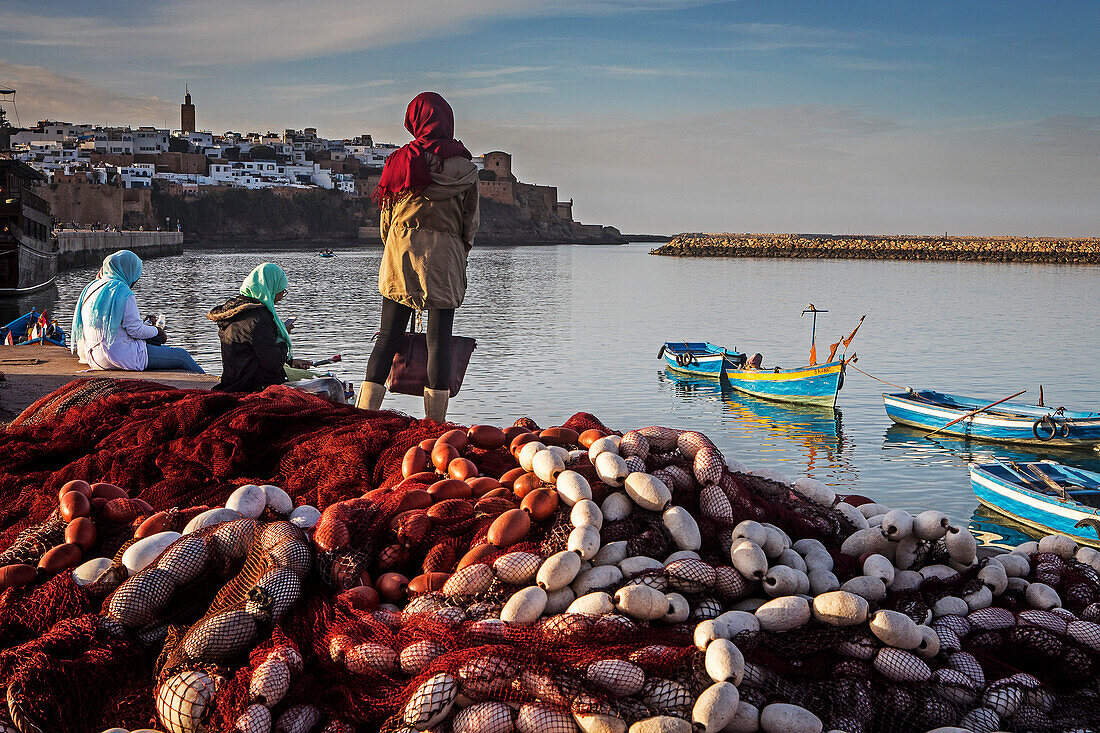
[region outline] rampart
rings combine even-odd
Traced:
[[[78,230],[60,230],[55,233],[59,246],[59,269],[68,269],[99,264],[106,255],[118,250],[127,249],[132,251],[143,259],[181,254],[183,250],[183,236],[182,232],[106,231]]]

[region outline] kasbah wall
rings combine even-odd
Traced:
[[[484,169],[496,173],[496,180],[479,180],[479,193],[481,197],[507,205],[520,207],[526,217],[537,220],[546,220],[552,218],[572,219],[571,206],[559,207],[556,187],[519,183],[511,170],[511,155],[502,151],[494,151],[483,155]]]
[[[151,189],[126,189],[108,184],[88,183],[82,179],[83,174],[70,176],[56,175],[55,180],[66,185],[49,185],[38,188],[35,192],[48,202],[52,216],[59,222],[97,223],[118,227],[126,226],[149,225],[153,220]]]

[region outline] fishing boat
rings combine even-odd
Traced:
[[[882,394],[887,415],[896,423],[971,439],[1008,443],[1018,443],[1062,448],[1087,447],[1100,444],[1100,413],[1075,411],[1008,401],[989,407],[989,400],[942,393],[930,390]],[[947,424],[957,420],[953,426]]]
[[[981,504],[1033,530],[1044,534],[1062,533],[1091,546],[1100,547],[1100,474],[1048,461],[1025,463],[997,462],[972,465],[970,471],[972,489]]]
[[[10,153],[0,150],[0,297],[17,297],[40,291],[52,286],[57,276],[58,260],[58,244],[52,233],[52,220],[48,203],[29,189],[31,182],[44,180],[44,176],[23,162],[11,157]]]
[[[745,364],[726,369],[725,378],[732,389],[760,398],[795,403],[834,407],[839,390],[843,387],[846,360],[840,359],[829,363],[789,369],[754,369]]]
[[[336,256],[334,252],[330,250],[326,251],[322,251],[320,254],[320,257],[325,258],[332,258]]]
[[[36,309],[32,310],[8,324],[0,327],[0,344],[13,345],[27,345],[43,343],[47,343],[64,346],[66,342],[66,333],[55,321],[51,321],[45,313],[39,314]]]
[[[721,380],[727,363],[731,366],[745,362],[747,356],[735,350],[731,351],[709,342],[665,342],[658,353],[657,358],[663,358],[668,369],[684,374]]]

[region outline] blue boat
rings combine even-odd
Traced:
[[[657,358],[664,358],[667,368],[682,374],[715,379],[721,379],[727,362],[731,365],[745,362],[747,356],[736,351],[731,351],[708,342],[665,342],[658,353]]]
[[[971,465],[970,472],[972,488],[979,502],[990,509],[1009,518],[1031,530],[1043,534],[1062,533],[1092,547],[1100,547],[1100,474],[1052,462],[1015,463],[998,461],[990,464]]]
[[[1039,407],[1016,402],[1005,402],[966,418],[949,427],[944,427],[949,423],[989,404],[991,400],[946,394],[928,390],[883,394],[886,413],[896,423],[971,439],[1005,443],[1015,443],[1064,448],[1087,447],[1100,444],[1100,413],[1067,411],[1063,408]]]
[[[834,407],[838,393],[843,384],[845,361],[841,359],[829,363],[789,369],[753,369],[744,364],[726,368],[725,378],[732,389],[765,399],[794,403]]]
[[[49,321],[44,328],[37,325],[41,316],[35,309],[16,319],[10,323],[0,327],[0,344],[27,345],[46,343],[62,346],[66,345],[66,332],[54,321]]]

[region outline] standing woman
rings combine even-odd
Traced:
[[[384,384],[414,310],[427,310],[428,385],[424,391],[425,417],[441,422],[446,418],[451,374],[451,336],[455,309],[461,305],[465,296],[467,257],[479,225],[478,176],[469,151],[454,136],[454,115],[450,106],[438,93],[426,92],[415,97],[406,109],[405,126],[415,139],[387,157],[381,180],[371,197],[379,204],[381,236],[385,247],[379,274],[379,289],[383,297],[380,333],[372,352],[356,406],[377,411],[386,393]]]
[[[142,260],[130,250],[120,250],[106,257],[96,279],[84,288],[77,302],[72,323],[72,348],[81,361],[94,370],[179,370],[202,373],[202,369],[185,349],[153,344],[149,339],[162,343],[168,337],[163,329],[143,322],[132,289],[142,274]]]

